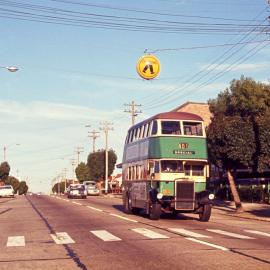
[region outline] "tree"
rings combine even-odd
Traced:
[[[18,191],[20,185],[20,181],[16,178],[12,176],[8,176],[7,181],[6,179],[5,184],[9,184],[12,185],[13,188],[14,190],[15,195]]]
[[[83,162],[81,162],[77,167],[75,170],[76,176],[80,183],[82,183],[84,181],[89,181],[91,180],[91,176],[89,167]]]
[[[219,94],[217,98],[209,101],[209,107],[213,115],[212,121],[209,126],[207,132],[210,160],[215,164],[227,172],[229,183],[234,199],[237,211],[243,210],[235,184],[234,171],[240,167],[250,168],[254,171],[259,171],[268,166],[269,168],[270,160],[269,139],[270,127],[269,123],[270,117],[270,86],[242,76],[239,80],[233,80],[229,88]]]
[[[2,162],[0,165],[0,180],[4,181],[4,183],[7,179],[9,175],[10,170],[10,166],[9,166],[8,162]]]
[[[18,191],[19,195],[22,195],[27,193],[28,189],[28,187],[25,181],[21,181],[19,187]]]
[[[52,192],[57,193],[64,193],[65,191],[65,183],[63,182],[58,182],[60,183],[55,183],[52,189]]]
[[[103,179],[104,181],[105,177],[105,150],[98,150],[97,152],[91,153],[89,155],[87,161],[87,165],[89,168],[91,173],[92,179],[92,180],[97,181]],[[112,149],[108,151],[108,176],[112,175],[117,160],[117,156],[113,150]]]

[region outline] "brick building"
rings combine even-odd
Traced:
[[[211,121],[211,115],[212,115],[209,110],[209,107],[207,103],[204,103],[192,102],[189,101],[187,102],[172,110],[172,111],[179,112],[188,112],[196,114],[202,117],[206,126],[208,126]]]

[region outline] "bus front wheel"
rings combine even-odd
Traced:
[[[203,222],[205,222],[209,221],[211,214],[211,204],[206,204],[202,206],[202,210],[199,214],[199,220]]]
[[[161,212],[161,205],[158,203],[151,203],[149,207],[149,218],[152,220],[158,220],[160,218]]]

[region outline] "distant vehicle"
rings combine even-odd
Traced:
[[[96,183],[95,181],[84,181],[83,184],[85,186],[87,193],[87,195],[98,195],[100,194],[100,190],[97,188]]]
[[[87,192],[84,185],[80,184],[71,184],[67,189],[67,197],[70,198],[81,198],[85,199],[87,196]]]
[[[12,186],[10,185],[3,185],[5,186],[0,186],[0,197],[14,197],[14,190]]]

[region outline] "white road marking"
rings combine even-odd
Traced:
[[[76,202],[72,202],[73,204],[82,205],[81,203]]]
[[[8,247],[14,247],[25,246],[25,237],[23,236],[11,236],[13,237],[8,237],[7,246]]]
[[[219,249],[225,251],[227,251],[230,250],[222,246],[217,245],[203,241],[193,238],[185,238],[185,239],[198,243],[213,247],[214,248]]]
[[[87,206],[88,208],[96,211],[103,212],[103,210],[96,208],[95,207]]]
[[[51,235],[51,236],[57,245],[58,244],[68,244],[75,243],[75,241],[65,232],[58,232],[60,233],[52,234]]]
[[[171,237],[169,237],[161,234],[145,228],[136,228],[131,230],[134,231],[145,236],[146,237],[153,239],[167,239]]]
[[[240,239],[254,239],[254,238],[247,236],[239,234],[229,232],[221,230],[207,229],[207,231],[213,232],[219,234],[228,236]]]
[[[137,223],[139,221],[131,219],[123,216],[111,213],[110,215],[113,216],[123,219],[129,221]]]
[[[119,241],[123,240],[117,237],[105,230],[96,230],[94,231],[89,231],[92,233],[96,236],[104,241]]]
[[[185,229],[177,228],[169,228],[170,231],[177,233],[181,235],[183,235],[196,238],[212,238],[212,237],[205,235],[204,235],[197,233],[189,231]]]
[[[243,230],[246,232],[255,234],[263,236],[270,237],[270,233],[263,232],[254,230]]]

